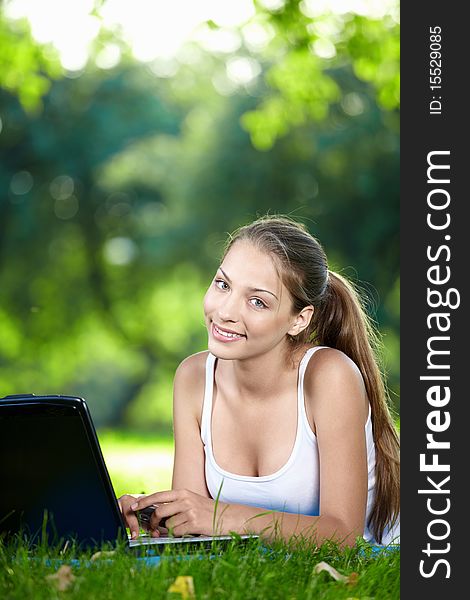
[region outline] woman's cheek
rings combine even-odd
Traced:
[[[213,309],[213,302],[212,293],[210,289],[206,292],[206,293],[203,300],[203,306],[204,314],[207,316]]]

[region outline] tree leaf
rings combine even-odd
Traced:
[[[191,600],[196,598],[194,586],[193,577],[189,576],[178,576],[168,589],[168,592],[176,593],[180,594],[183,600],[189,599]]]
[[[115,555],[115,551],[98,551],[91,556],[91,561],[95,561],[99,559],[108,559],[113,556]]]
[[[347,576],[340,574],[336,569],[326,562],[322,561],[315,566],[313,572],[317,574],[323,571],[325,571],[332,577],[336,580],[347,584],[351,586],[357,584],[358,574],[354,572]]]
[[[68,589],[73,583],[76,578],[73,574],[70,565],[62,565],[56,573],[46,576],[46,580],[50,581],[54,585],[58,591],[64,591]]]

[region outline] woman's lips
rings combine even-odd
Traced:
[[[211,332],[214,338],[219,341],[224,342],[233,342],[238,341],[245,338],[246,336],[219,327],[212,322],[211,327]]]

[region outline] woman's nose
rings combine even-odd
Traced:
[[[220,303],[218,307],[218,314],[221,320],[226,321],[237,322],[239,319],[239,313],[237,305],[237,300],[233,294],[228,294]]]

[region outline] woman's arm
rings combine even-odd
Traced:
[[[279,512],[238,504],[218,503],[214,500],[184,489],[159,492],[141,498],[130,507],[133,511],[140,510],[152,504],[157,506],[151,519],[151,529],[156,528],[160,520],[164,519],[167,527],[174,536],[193,535],[227,535],[233,532],[241,534],[257,534],[269,540],[281,537],[289,541],[294,535],[310,539],[319,545],[326,540],[335,540],[344,545],[353,545],[357,536],[362,535],[362,531],[352,531],[345,528],[342,521],[331,515],[311,516]]]
[[[177,488],[190,490],[203,497],[208,498],[209,494],[205,484],[203,444],[200,435],[200,422],[203,400],[205,377],[205,364],[207,356],[207,351],[189,357],[180,364],[175,374],[173,392],[173,422],[175,446],[172,486],[173,489]],[[137,510],[148,507],[153,504],[158,504],[158,500],[152,500],[157,494],[136,496],[127,494],[119,498],[119,504],[124,518],[130,530],[132,538],[138,537],[140,527],[134,506],[137,499],[141,498],[143,503]],[[147,526],[151,529],[152,535],[159,536],[159,519],[154,515]]]
[[[364,529],[368,488],[367,457],[365,426],[369,410],[369,405],[362,376],[357,366],[343,353],[334,349],[321,349],[312,357],[306,372],[304,387],[307,413],[316,432],[319,454],[320,476],[320,512],[322,519],[335,520],[339,525],[339,531],[344,534],[363,535]]]
[[[311,516],[271,511],[265,509],[236,504],[218,503],[206,496],[174,486],[172,491],[160,492],[142,499],[132,506],[138,509],[152,503],[159,504],[154,517],[155,524],[162,518],[167,518],[167,524],[177,536],[188,533],[199,534],[227,534],[233,531],[240,533],[253,533],[268,538],[281,537],[288,540],[294,535],[309,538],[319,544],[328,539],[333,539],[345,545],[353,545],[357,536],[363,535],[367,495],[367,466],[365,432],[364,426],[367,414],[367,402],[362,378],[356,366],[341,352],[329,349],[317,352],[311,360],[305,376],[305,388],[306,409],[315,425],[320,457],[320,516]]]
[[[207,351],[190,356],[179,365],[174,378],[173,409],[173,422],[175,446],[175,451],[172,484],[172,489],[186,489],[206,497],[210,497],[205,481],[205,454],[200,429],[205,382],[205,367],[207,356]]]

